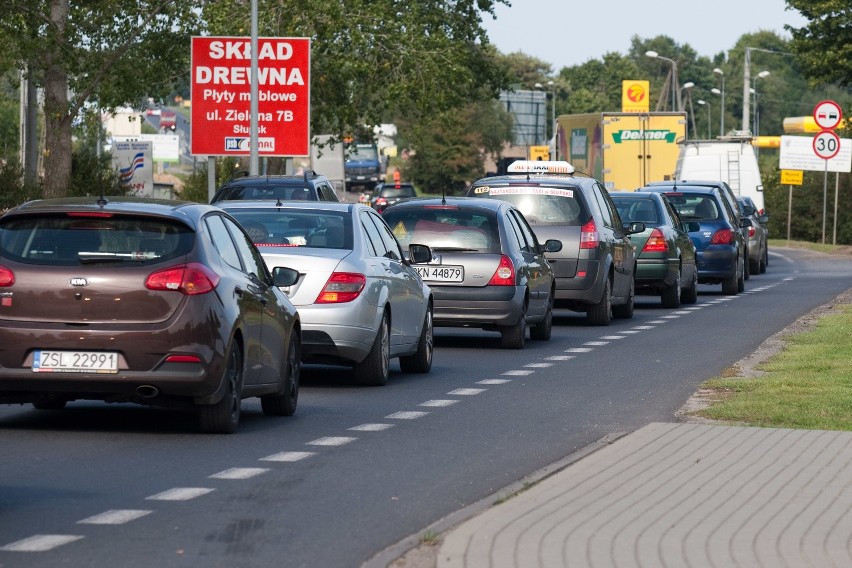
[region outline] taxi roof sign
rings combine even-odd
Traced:
[[[517,174],[519,173],[556,174],[573,174],[576,170],[568,161],[518,160],[508,166],[507,173]]]

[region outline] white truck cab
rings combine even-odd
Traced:
[[[680,151],[676,168],[676,180],[724,180],[732,189],[735,195],[750,197],[760,213],[764,213],[764,204],[763,187],[756,155],[752,142],[754,137],[748,132],[737,131],[728,136],[720,137],[713,140],[687,140],[680,142]]]

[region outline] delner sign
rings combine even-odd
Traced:
[[[251,39],[241,37],[193,37],[191,60],[191,153],[195,155],[248,155],[250,146]],[[309,156],[310,93],[310,40],[306,38],[258,38],[258,154],[262,156]]]
[[[852,139],[840,139],[840,145],[839,152],[832,158],[827,160],[817,156],[813,147],[813,136],[782,136],[780,146],[779,169],[788,170],[823,171],[846,173],[852,171]]]

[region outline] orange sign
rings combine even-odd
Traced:
[[[649,89],[650,85],[649,81],[625,80],[622,83],[622,112],[649,112]]]

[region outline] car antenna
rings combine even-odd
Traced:
[[[99,198],[96,202],[98,206],[102,208],[106,206],[108,203],[103,194],[103,192],[101,192],[101,194]]]
[[[279,196],[275,205],[275,207],[279,207],[279,208],[283,206],[283,204]]]
[[[441,205],[446,205],[445,192],[445,183],[442,169],[441,172],[441,190],[442,198]]]

